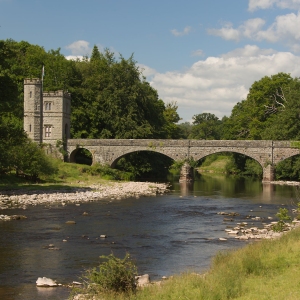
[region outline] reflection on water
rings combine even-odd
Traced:
[[[135,260],[140,273],[148,273],[154,279],[189,270],[201,272],[209,267],[211,257],[220,250],[243,246],[246,243],[230,237],[226,243],[218,241],[220,237],[227,237],[224,231],[225,227],[244,220],[248,214],[264,217],[273,216],[282,204],[289,206],[295,197],[294,187],[263,185],[259,180],[219,176],[201,176],[195,182],[186,184],[175,182],[169,195],[150,197],[132,198],[120,201],[103,200],[98,202],[63,206],[58,205],[33,207],[27,210],[11,210],[3,211],[4,214],[25,214],[29,219],[0,223],[0,299],[66,299],[69,291],[63,288],[49,289],[37,289],[34,284],[38,277],[46,276],[65,284],[77,280],[83,270],[98,264],[100,255],[114,254],[122,258],[128,251]],[[218,215],[218,211],[236,211],[241,215],[231,224],[223,222],[223,217]],[[48,244],[53,244],[60,250],[49,250]],[[76,225],[65,224],[69,220],[76,220]],[[262,221],[253,221],[254,226],[261,226]],[[103,234],[107,235],[106,240],[99,237]],[[88,216],[84,216],[82,212],[88,212]]]

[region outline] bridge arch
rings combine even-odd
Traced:
[[[129,155],[129,154],[133,154],[135,153],[137,154],[142,152],[145,153],[149,152],[150,153],[154,153],[170,158],[168,159],[177,160],[172,157],[173,156],[168,155],[162,151],[156,151],[149,149],[146,149],[142,150],[132,150],[124,151],[124,153],[116,157],[115,158],[110,164],[111,167],[114,168],[119,160]]]
[[[228,151],[210,151],[211,153],[200,154],[192,158],[196,161],[198,161],[208,156],[213,154],[224,153],[235,153],[241,155],[243,155],[254,160],[255,161],[262,167],[263,170],[264,166],[261,160],[261,156],[260,158],[257,158],[257,156],[249,154],[246,154],[242,152],[236,151],[230,150],[232,151],[226,150]]]
[[[69,162],[74,163],[84,164],[91,165],[94,163],[94,157],[92,152],[86,147],[78,147],[74,149],[73,149],[71,153],[69,155]],[[89,155],[88,156],[85,154],[89,153]]]

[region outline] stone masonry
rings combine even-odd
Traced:
[[[141,151],[153,151],[167,156],[176,161],[182,161],[192,159],[196,161],[210,154],[222,152],[236,152],[250,157],[257,161],[261,166],[263,170],[263,182],[268,182],[274,180],[274,165],[287,158],[295,155],[300,154],[299,148],[292,146],[290,141],[276,141],[254,140],[168,140],[158,139],[154,140],[146,139],[131,139],[127,140],[123,139],[91,139],[87,140],[83,139],[68,139],[67,148],[70,162],[73,162],[76,152],[80,148],[85,148],[91,152],[93,159],[93,163],[97,162],[103,164],[107,164],[113,167],[119,158],[129,153]]]
[[[55,92],[43,92],[42,87],[42,81],[36,78],[24,80],[24,129],[30,138],[35,142],[49,144],[55,146],[57,142],[70,138],[70,132],[71,102],[71,95],[60,90]]]

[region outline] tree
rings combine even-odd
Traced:
[[[165,109],[163,113],[165,120],[164,130],[165,132],[165,137],[163,138],[167,138],[178,139],[180,136],[180,129],[178,125],[177,124],[181,119],[178,113],[177,112],[178,107],[176,102],[166,103]]]
[[[282,89],[281,92],[284,96],[284,107],[280,105],[277,109],[276,113],[272,114],[266,122],[267,125],[261,135],[263,139],[282,140],[300,140],[300,104],[299,100],[300,96],[300,81],[297,77],[289,83],[289,85]]]
[[[104,53],[100,53],[100,60],[95,46],[93,60],[87,60],[76,63],[82,75],[82,96],[79,101],[72,102],[73,108],[72,116],[73,130],[72,132],[74,137],[89,138],[145,138],[162,137],[164,134],[163,129],[165,122],[164,112],[165,108],[163,101],[159,99],[156,91],[149,84],[142,75],[141,71],[132,57],[125,59],[121,56],[118,61],[112,52],[106,49]]]
[[[262,133],[267,127],[267,119],[274,117],[270,112],[269,108],[275,105],[277,101],[281,101],[278,91],[288,86],[293,79],[289,74],[283,73],[279,73],[270,77],[266,76],[260,80],[253,83],[250,89],[246,99],[236,104],[233,109],[230,117],[226,120],[225,125],[229,132],[226,133],[226,137],[230,139],[262,139]],[[277,112],[280,110],[278,109],[273,112]]]
[[[214,114],[208,113],[201,113],[203,114],[194,115],[193,118],[193,125],[192,131],[190,135],[190,138],[195,139],[219,139],[220,137],[220,132],[219,134],[221,122],[218,117],[217,118]]]

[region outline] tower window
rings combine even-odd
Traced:
[[[51,137],[51,132],[52,126],[50,125],[46,125],[45,128],[45,137]]]
[[[45,110],[51,110],[51,102],[45,102]]]
[[[33,131],[32,130],[32,127],[30,123],[29,128],[29,132]]]
[[[30,99],[32,96],[32,91],[30,91]]]

